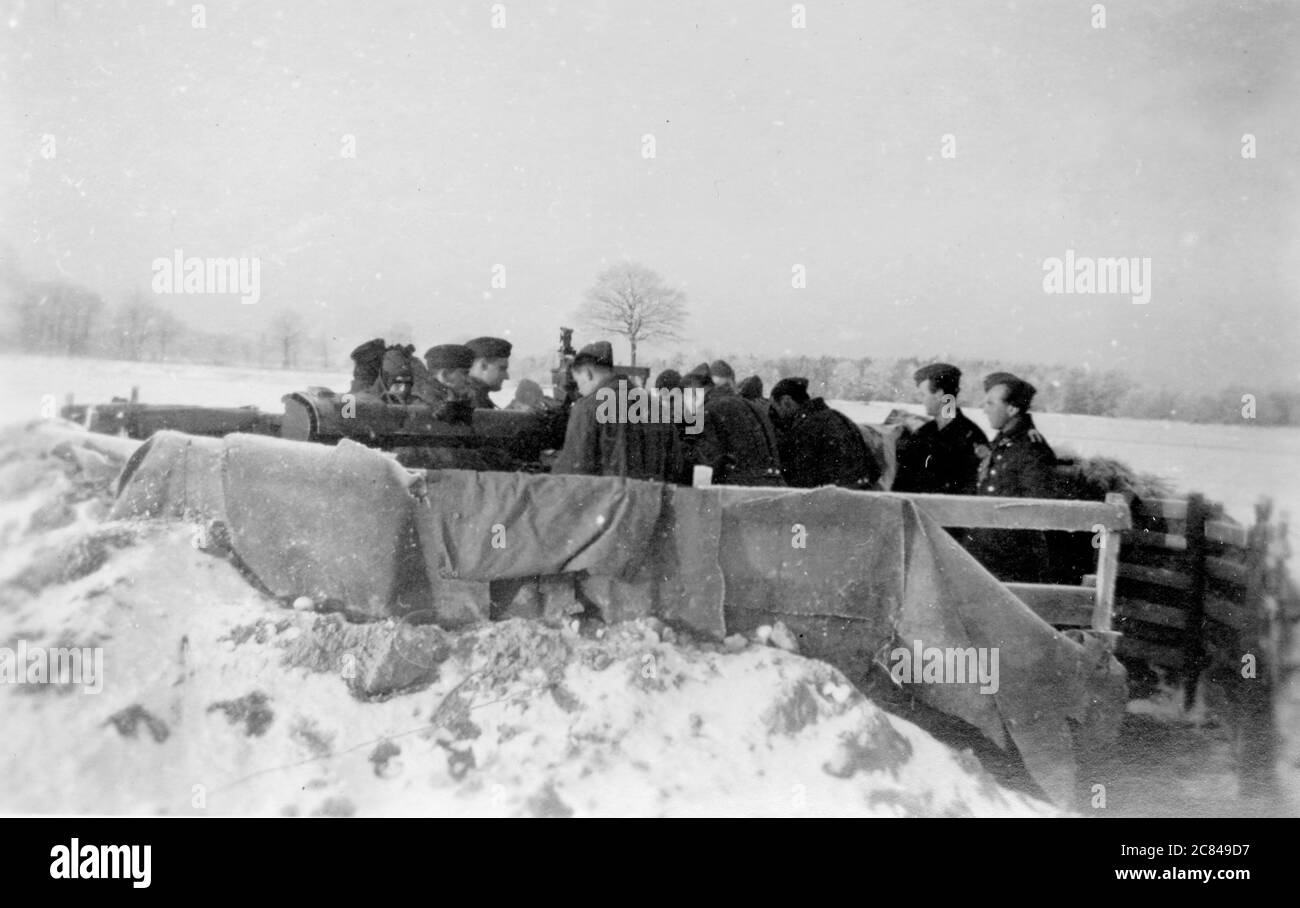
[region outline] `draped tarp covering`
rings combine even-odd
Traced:
[[[237,560],[273,595],[286,598],[308,596],[320,602],[334,601],[353,611],[377,616],[427,606],[428,587],[415,534],[413,511],[421,485],[417,477],[368,448],[349,442],[333,447],[297,443],[255,435],[233,435],[213,440],[168,431],[155,434],[136,452],[123,471],[112,517],[190,517],[221,524]]]
[[[243,563],[276,595],[338,600],[357,611],[376,616],[424,607],[428,592],[412,514],[420,487],[415,476],[369,449],[350,442],[331,447],[234,434],[224,439],[223,492],[231,545]]]
[[[1004,749],[1010,736],[1035,780],[1053,797],[1070,797],[1074,784],[1073,736],[1067,718],[1079,724],[1082,737],[1103,741],[1118,729],[1096,726],[1118,719],[1100,706],[1125,696],[1122,670],[1102,651],[1082,646],[1046,624],[957,544],[950,535],[906,498],[825,488],[811,492],[724,490],[722,559],[726,584],[726,622],[729,633],[782,619],[799,635],[803,652],[825,659],[858,677],[873,660],[887,672],[903,662],[894,650],[959,649],[998,655],[998,690],[981,692],[981,683],[914,683],[908,690],[923,703],[971,724]]]
[[[998,649],[998,690],[981,694],[980,683],[914,683],[909,691],[922,702],[970,724],[999,746],[1014,742],[1031,774],[1054,799],[1069,799],[1075,772],[1069,719],[1099,739],[1112,732],[1116,714],[1100,707],[1123,696],[1123,675],[1104,650],[1075,643],[1043,622],[964,551],[947,533],[904,497],[839,490],[688,488],[612,478],[448,471],[407,472],[389,457],[348,441],[332,447],[241,434],[210,440],[160,432],[137,452],[124,471],[114,517],[198,515],[227,523],[232,553],[276,596],[333,599],[366,614],[397,614],[431,607],[448,584],[530,593],[563,592],[567,576],[578,594],[618,619],[649,613],[714,638],[782,620],[799,636],[802,653],[824,659],[860,679],[873,662],[889,671],[894,648]],[[538,615],[552,611],[543,600]]]
[[[439,571],[466,580],[497,580],[582,571],[597,575],[630,576],[642,566],[660,513],[663,487],[656,483],[569,475],[540,478],[531,474],[445,470],[428,472],[428,507],[417,510],[419,533],[429,563]]]
[[[191,517],[224,518],[224,500],[221,490],[223,444],[221,440],[188,435],[179,432],[166,431],[157,433],[137,448],[128,460],[119,479],[118,496],[110,515],[114,519],[125,517]]]

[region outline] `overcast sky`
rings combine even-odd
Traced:
[[[159,301],[198,326],[233,329],[267,322],[281,307],[297,307],[337,337],[339,353],[401,319],[415,326],[419,346],[501,333],[527,354],[549,351],[603,264],[631,257],[687,292],[688,346],[731,352],[889,356],[946,354],[1125,368],[1161,381],[1294,382],[1300,333],[1300,3],[1110,2],[1100,30],[1089,2],[806,2],[806,28],[792,28],[791,2],[504,3],[505,28],[494,28],[491,2],[207,2],[203,29],[185,2],[11,3],[0,23],[0,243],[32,278],[75,280],[114,302],[150,284],[152,260],[173,255],[261,257],[261,302],[246,307],[234,296],[159,296]],[[1071,248],[1077,255],[1151,258],[1151,302],[1136,306],[1127,295],[1046,295],[1042,262]],[[1255,135],[1256,158],[1242,158],[1242,134]],[[791,287],[794,264],[806,268],[806,288]],[[491,288],[493,265],[504,265],[505,288]],[[942,156],[944,134],[955,136],[955,158]],[[41,155],[43,136],[57,141],[53,158]],[[654,135],[654,158],[643,157],[644,135]],[[355,158],[343,156],[345,136],[355,136]]]

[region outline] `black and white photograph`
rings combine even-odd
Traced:
[[[808,2],[561,0],[2,0],[0,21],[0,816],[66,819],[46,861],[52,879],[121,877],[149,887],[149,856],[78,836],[77,818],[1076,818],[1095,833],[1110,819],[1235,820],[1300,817],[1300,566],[1289,527],[1300,497],[1300,3],[1283,0],[812,0]],[[1250,838],[1129,841],[1093,861],[1107,879],[1249,880]]]

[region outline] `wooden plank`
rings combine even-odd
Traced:
[[[1095,597],[1092,590],[1079,587],[1061,585],[1011,582],[1005,584],[1009,589],[1047,623],[1058,626],[1090,627]]]
[[[1243,586],[1248,584],[1250,577],[1250,571],[1247,566],[1228,559],[1217,557],[1206,557],[1205,562],[1206,573],[1213,579]]]
[[[1124,541],[1127,546],[1143,547],[1174,551],[1186,551],[1188,547],[1186,536],[1181,534],[1158,533],[1141,530],[1126,533]]]
[[[1092,620],[1092,629],[1100,631],[1112,631],[1121,534],[1108,529],[1101,531],[1098,553],[1097,579],[1094,591],[1094,608]],[[1119,506],[1124,500],[1115,493],[1107,494],[1107,503],[1113,506]],[[1126,513],[1128,505],[1124,505]]]
[[[1118,649],[1118,655],[1142,659],[1156,665],[1173,668],[1182,668],[1186,663],[1186,655],[1182,648],[1155,644],[1125,635],[1119,638]]]
[[[1207,541],[1223,544],[1243,549],[1247,548],[1249,544],[1249,530],[1241,525],[1225,521],[1208,521],[1205,526],[1205,533]]]
[[[1205,526],[1209,512],[1205,498],[1199,493],[1193,493],[1188,498],[1188,512],[1186,522],[1186,533],[1188,545],[1188,554],[1191,570],[1192,588],[1187,592],[1188,602],[1184,651],[1186,656],[1185,666],[1193,673],[1184,691],[1184,709],[1190,709],[1194,702],[1199,671],[1205,667],[1204,632],[1204,605],[1206,589],[1206,549]]]
[[[1188,501],[1184,499],[1147,499],[1137,502],[1134,509],[1139,516],[1146,517],[1180,520],[1186,519],[1188,511]]]
[[[1123,579],[1160,586],[1182,591],[1190,590],[1193,586],[1193,580],[1184,573],[1174,570],[1127,563],[1119,564],[1119,577]]]
[[[1178,629],[1185,629],[1187,616],[1186,611],[1177,607],[1126,597],[1119,600],[1116,611],[1121,618],[1141,621],[1150,624]]]
[[[903,494],[944,527],[1056,530],[1074,532],[1097,532],[1096,526],[1111,530],[1131,528],[1131,518],[1126,504],[1113,502],[1097,502],[998,497],[880,493],[885,494]]]

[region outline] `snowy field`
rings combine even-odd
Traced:
[[[1057,451],[1114,457],[1137,469],[1165,476],[1183,491],[1200,491],[1225,504],[1231,516],[1250,521],[1254,504],[1261,496],[1270,495],[1281,510],[1300,514],[1300,428],[1208,425],[1038,413],[1037,424]],[[350,381],[350,366],[336,371],[305,371],[0,355],[0,382],[8,391],[0,405],[0,425],[39,418],[47,394],[60,406],[70,392],[78,402],[106,402],[115,395],[126,397],[135,385],[143,402],[231,406],[252,405],[275,413],[281,410],[280,398],[286,392],[314,385],[345,389]],[[881,422],[894,405],[919,411],[918,405],[837,401],[832,403],[859,422]],[[514,396],[511,383],[493,397],[503,405]],[[966,411],[986,431],[988,426],[980,410]]]

